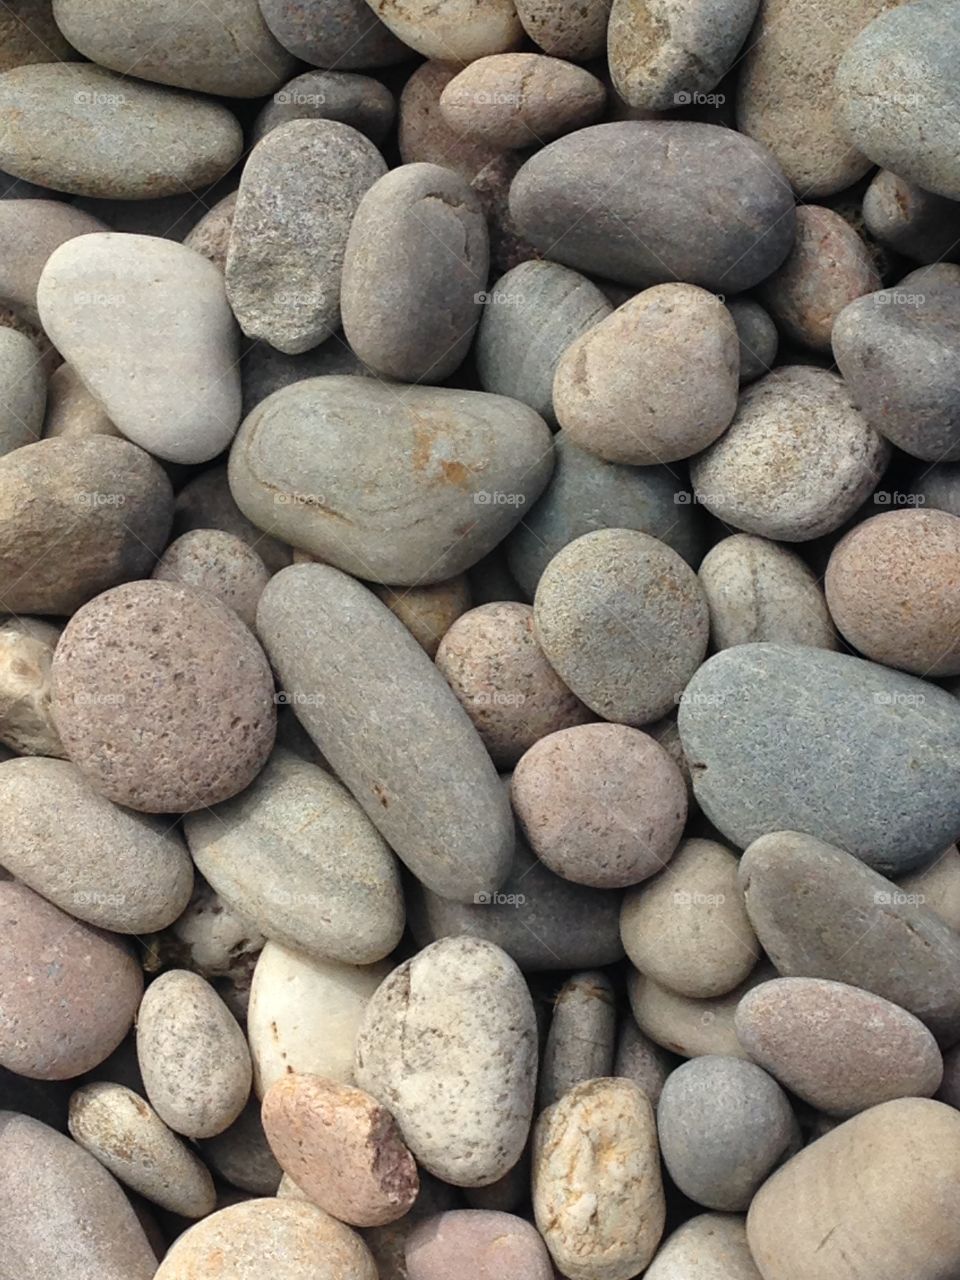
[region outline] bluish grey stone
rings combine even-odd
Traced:
[[[896,875],[939,855],[960,833],[960,708],[946,693],[928,682],[855,657],[815,648],[760,643],[736,646],[717,654],[701,667],[683,692],[677,724],[691,767],[696,797],[704,813],[728,839],[741,848],[771,831],[800,830],[842,848],[882,872]]]
[[[734,321],[740,342],[740,379],[741,385],[752,381],[770,371],[773,366],[778,349],[779,337],[775,323],[765,309],[751,298],[737,298],[728,302],[727,307]]]
[[[392,93],[373,77],[338,71],[311,70],[292,79],[274,93],[259,113],[253,125],[252,141],[258,143],[269,131],[293,119],[333,119],[358,130],[379,146],[389,132],[396,114],[396,104]]]

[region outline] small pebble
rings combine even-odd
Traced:
[[[616,1002],[612,985],[602,971],[577,973],[562,986],[555,1002],[540,1070],[538,1104],[542,1110],[558,1101],[576,1085],[584,1081],[612,1075],[616,1032]]]
[[[309,71],[290,80],[263,106],[254,123],[252,136],[255,143],[280,125],[296,119],[331,119],[350,126],[366,136],[378,147],[383,141],[394,123],[396,105],[392,93],[373,76],[359,75],[344,71]]]
[[[418,1224],[406,1242],[406,1264],[409,1280],[459,1280],[468,1264],[472,1280],[553,1280],[554,1273],[547,1250],[535,1229],[526,1220],[504,1212],[473,1210],[451,1210]]]
[[[191,531],[170,543],[151,574],[154,580],[176,583],[210,594],[232,610],[252,630],[255,625],[257,604],[270,575],[258,554],[236,535],[212,529]]]
[[[0,741],[18,754],[62,758],[65,752],[52,718],[50,680],[52,658],[61,633],[59,628],[38,619],[12,617],[0,623]]]
[[[71,364],[64,362],[48,378],[46,410],[43,434],[45,438],[85,438],[98,435],[118,436],[122,434],[111,421],[105,409],[85,385],[77,372]]]
[[[708,1213],[689,1219],[665,1240],[645,1274],[645,1280],[763,1280],[750,1253],[743,1218],[735,1215]]]
[[[439,646],[455,621],[471,608],[471,589],[468,577],[463,573],[445,581],[429,585],[395,589],[378,584],[373,585],[374,592],[406,627],[430,657],[436,657]]]
[[[741,386],[771,371],[777,354],[779,339],[777,328],[767,311],[751,298],[736,298],[726,303],[737,330],[740,346],[740,365],[739,378]]]
[[[628,974],[628,995],[631,1010],[641,1031],[660,1047],[687,1058],[709,1055],[749,1057],[737,1038],[734,1021],[736,1009],[743,995],[754,986],[777,975],[770,966],[761,962],[741,985],[725,995],[711,998],[696,998],[677,994],[635,970]]]
[[[202,1155],[212,1170],[233,1186],[256,1196],[270,1196],[278,1194],[283,1173],[270,1147],[263,1127],[260,1100],[253,1095],[235,1121],[223,1132],[201,1142],[199,1146]]]
[[[315,66],[343,71],[391,66],[411,56],[411,51],[374,17],[364,0],[257,0],[267,25],[282,45],[299,59]]]

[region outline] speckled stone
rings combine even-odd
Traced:
[[[558,1101],[580,1082],[613,1075],[616,1033],[616,997],[609,979],[602,971],[588,971],[575,974],[564,983],[555,1001],[541,1065],[538,1089],[538,1104],[542,1110]]]
[[[863,196],[862,211],[865,225],[871,236],[895,252],[922,263],[937,263],[944,259],[954,263],[960,256],[957,231],[958,206],[956,202],[926,190],[888,170],[882,169],[874,177]]]
[[[262,0],[260,7],[267,24],[281,44],[305,62],[342,71],[389,66],[412,56],[411,50],[393,35],[373,14],[364,0]]]
[[[53,11],[53,0],[10,0],[0,16],[0,73],[17,66],[59,61],[69,59],[73,53],[58,24]]]
[[[409,78],[400,97],[398,143],[401,158],[404,163],[427,162],[451,168],[470,180],[501,153],[487,144],[469,140],[450,128],[440,110],[440,98],[445,88],[458,73],[458,66],[431,60],[420,65]]]
[[[103,406],[87,388],[73,366],[64,361],[48,378],[44,438],[85,438],[98,435],[121,436],[120,432],[110,420]]]
[[[19,67],[0,76],[0,165],[11,174],[76,196],[142,200],[172,195],[206,186],[222,177],[240,157],[243,138],[238,121],[224,106],[201,97],[174,92],[86,63],[57,62]]]
[[[375,593],[407,628],[429,656],[434,658],[444,637],[456,620],[469,610],[471,605],[471,588],[467,574],[459,574],[445,581],[429,585],[397,588],[375,584],[371,587]]]
[[[107,230],[99,219],[58,200],[38,199],[0,200],[0,298],[22,310],[32,319],[36,319],[36,289],[43,267],[53,251],[66,241],[79,235]]]
[[[948,1044],[955,1040],[960,1030],[960,939],[954,931],[890,881],[840,849],[805,835],[784,831],[763,836],[748,847],[741,860],[740,877],[749,917],[762,946],[782,976],[820,978],[842,982],[877,994],[911,1012]]]
[[[188,532],[172,542],[160,558],[151,575],[153,579],[177,584],[210,594],[229,608],[249,627],[254,628],[258,600],[271,575],[256,552],[236,535],[213,529],[202,529]]]
[[[495,276],[510,270],[525,261],[538,258],[538,253],[521,234],[514,223],[509,206],[509,192],[513,179],[525,160],[525,152],[513,150],[501,153],[482,167],[470,180],[471,189],[478,195],[487,222],[490,239],[491,269]]]
[[[533,41],[548,54],[576,61],[587,61],[603,56],[606,46],[608,18],[612,0],[544,0],[516,0],[516,10],[526,32]]]
[[[328,119],[338,121],[359,131],[378,146],[385,140],[393,125],[396,112],[396,103],[390,90],[373,77],[342,71],[308,71],[287,82],[262,108],[253,125],[252,138],[255,143],[281,124],[298,119]]]
[[[523,1218],[504,1212],[467,1209],[448,1211],[427,1219],[414,1229],[406,1243],[406,1267],[409,1280],[459,1280],[467,1266],[472,1280],[553,1280],[554,1274],[547,1251],[535,1228]]]
[[[226,466],[222,465],[205,470],[187,482],[177,495],[174,513],[173,536],[178,537],[194,529],[219,529],[239,537],[259,555],[270,572],[274,573],[291,562],[291,548],[260,530],[242,514],[230,493]],[[261,350],[267,344],[260,344]]]
[[[256,144],[244,167],[226,262],[226,286],[230,304],[245,335],[264,340],[285,353],[298,354],[316,346],[339,327],[341,274],[348,233],[363,194],[386,172],[385,161],[366,136],[334,120],[299,120],[280,125]]]
[[[655,1108],[666,1079],[677,1063],[677,1059],[642,1032],[629,1011],[622,1018],[618,1037],[612,1074],[630,1080],[645,1093]]]
[[[658,1045],[672,1053],[691,1058],[710,1054],[748,1058],[737,1037],[734,1022],[737,1006],[744,993],[760,983],[776,976],[771,966],[761,963],[741,986],[723,996],[706,999],[688,997],[672,992],[635,970],[628,975],[628,994],[631,1009],[641,1031]]]
[[[533,1163],[533,1206],[536,1223],[558,1269],[571,1280],[628,1280],[646,1268],[662,1235],[665,1214],[654,1113],[648,1098],[631,1082],[623,1079],[603,1078],[580,1083],[540,1116],[535,1129]]]
[[[87,440],[50,440],[28,445],[0,459],[0,605],[8,612],[68,615],[98,593],[148,572],[167,539],[173,506],[170,484],[161,468],[146,453],[126,441],[99,437]],[[70,557],[62,552],[68,541]]]
[[[709,628],[708,607],[693,570],[667,545],[646,534],[627,529],[603,529],[578,538],[554,555],[539,580],[534,605],[536,636],[548,660],[571,690],[592,710],[607,719],[640,726],[662,717],[673,705],[705,655]]]
[[[340,302],[345,336],[359,360],[378,375],[407,382],[439,383],[454,373],[467,356],[479,318],[489,270],[489,239],[481,205],[463,177],[438,165],[410,164],[394,169],[375,182],[361,199],[349,230],[343,265]]]
[[[46,397],[46,380],[39,353],[33,342],[25,335],[9,328],[0,328],[0,456],[39,440],[43,423]]]
[[[61,633],[60,628],[37,619],[12,617],[0,622],[0,742],[18,754],[62,758],[65,752],[52,718],[50,684],[50,671],[53,653]]]
[[[143,986],[142,972],[130,949],[119,938],[76,920],[14,880],[0,882],[0,1053],[0,1065],[33,1079],[56,1080],[73,1078],[96,1066],[112,1053],[131,1027]]]
[[[209,595],[167,582],[135,582],[103,594],[79,611],[68,624],[55,655],[52,669],[54,717],[66,750],[89,784],[109,798],[145,812],[184,812],[217,803],[241,791],[260,771],[274,743],[276,714],[271,673],[263,651],[233,612]],[[102,644],[103,636],[114,638],[111,646]]]
[[[512,0],[485,0],[481,5],[472,0],[447,0],[441,7],[428,0],[366,0],[372,11],[405,44],[430,59],[453,64],[468,63],[487,55],[500,53],[513,49],[521,42],[523,34]]]
[[[918,871],[896,878],[902,892],[914,896],[914,900],[960,933],[960,853],[956,845],[951,845],[942,855]]]
[[[852,657],[812,648],[754,644],[737,646],[711,658],[686,688],[679,712],[680,735],[692,768],[697,799],[706,816],[740,849],[767,832],[799,829],[845,849],[887,874],[903,873],[941,853],[959,834],[955,799],[960,776],[960,704],[928,682]]]
[[[779,341],[777,328],[767,311],[752,298],[736,298],[725,303],[737,329],[740,345],[740,372],[739,377],[741,385],[755,380],[772,369],[776,357]]]
[[[713,290],[733,293],[751,287],[782,263],[794,235],[793,203],[789,188],[768,153],[745,136],[717,126],[685,121],[622,121],[584,128],[547,146],[526,163],[513,183],[510,205],[520,231],[554,259],[576,269],[640,287],[678,279]],[[701,197],[707,184],[715,196],[709,207]]]
[[[392,972],[368,1003],[356,1044],[356,1082],[391,1111],[418,1162],[435,1175],[456,1186],[482,1186],[494,1182],[517,1162],[527,1139],[533,1109],[537,1058],[536,1022],[530,994],[518,967],[498,946],[475,939],[459,938],[437,941]]]
[[[0,1212],[4,1221],[3,1265],[8,1275],[30,1280],[56,1276],[58,1280],[152,1280],[158,1262],[129,1201],[110,1173],[78,1145],[39,1121],[6,1110],[0,1113]]]
[[[237,200],[237,191],[232,191],[209,209],[184,238],[183,244],[199,253],[224,271]]]
[[[311,1201],[348,1225],[370,1227],[397,1220],[412,1207],[419,1188],[416,1162],[404,1143],[393,1116],[371,1096],[352,1086],[310,1075],[290,1075],[275,1082],[263,1099],[263,1121],[268,1140],[282,1167]]]
[[[750,1255],[743,1218],[734,1215],[707,1213],[688,1220],[665,1240],[645,1274],[645,1280],[763,1280]]]

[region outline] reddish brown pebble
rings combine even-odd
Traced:
[[[469,1274],[470,1280],[553,1280],[554,1274],[547,1249],[535,1228],[523,1218],[505,1212],[482,1210],[452,1210],[427,1219],[414,1230],[406,1244],[407,1280],[461,1280]]]

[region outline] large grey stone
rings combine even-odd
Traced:
[[[317,66],[346,70],[389,66],[412,56],[412,52],[375,16],[364,0],[259,0],[261,10],[268,25],[282,45],[304,61]]]

